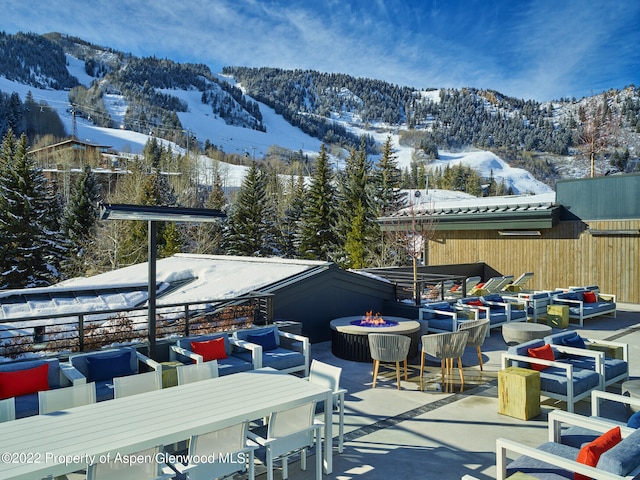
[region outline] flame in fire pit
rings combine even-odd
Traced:
[[[351,322],[353,325],[367,327],[387,327],[397,325],[398,323],[394,321],[386,320],[377,312],[374,316],[372,309],[362,317],[362,319]]]

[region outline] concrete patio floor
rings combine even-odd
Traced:
[[[440,363],[430,362],[425,380],[425,391],[419,391],[419,357],[411,361],[409,382],[402,381],[402,390],[398,390],[393,369],[385,369],[376,386],[372,388],[372,364],[341,360],[332,355],[330,342],[312,345],[312,357],[342,367],[341,385],[348,390],[345,412],[345,448],[342,454],[337,453],[337,438],[334,442],[334,472],[323,477],[329,479],[380,480],[392,478],[420,478],[457,479],[469,474],[481,480],[495,478],[495,439],[504,437],[535,446],[547,441],[547,413],[556,408],[566,408],[563,403],[542,399],[540,416],[526,421],[498,414],[497,381],[501,355],[507,348],[499,329],[494,329],[483,346],[484,372],[480,372],[475,350],[468,349],[463,359],[466,386],[461,390],[457,369],[454,375],[453,393],[435,389],[440,386]],[[616,318],[602,317],[585,321],[585,328],[569,327],[588,338],[629,343],[630,378],[640,378],[640,305],[621,304]],[[314,458],[309,458],[307,471],[300,471],[298,461],[289,465],[289,479],[294,480],[313,478]],[[605,415],[622,420],[623,409],[618,405],[605,407]],[[590,411],[589,401],[577,403],[576,412],[587,415]],[[264,468],[258,466],[256,473],[263,479]],[[337,416],[334,415],[334,432],[337,436]],[[619,393],[619,386],[608,390]],[[282,478],[278,470],[275,479]]]

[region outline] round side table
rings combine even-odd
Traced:
[[[627,395],[633,398],[640,398],[640,379],[633,380],[629,380],[622,383],[621,388],[621,392],[623,395]],[[632,412],[636,412],[640,411],[640,407],[635,406],[631,405],[627,405]]]
[[[541,339],[552,333],[552,328],[549,326],[544,324],[521,322],[511,322],[503,325],[502,328],[502,333],[505,343],[510,345],[523,343],[535,339]]]

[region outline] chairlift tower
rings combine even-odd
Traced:
[[[75,139],[79,138],[78,137],[77,127],[76,116],[76,112],[75,105],[71,103],[71,107],[72,125],[72,137]]]

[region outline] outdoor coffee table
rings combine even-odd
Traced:
[[[544,324],[521,322],[511,322],[503,325],[502,328],[502,333],[505,343],[510,344],[520,344],[535,339],[541,339],[552,333],[552,328],[549,326]]]
[[[629,380],[622,383],[621,388],[621,392],[623,395],[627,395],[633,398],[640,398],[640,382],[639,378],[634,380]],[[635,412],[640,411],[640,408],[635,406],[629,405],[630,411]]]

